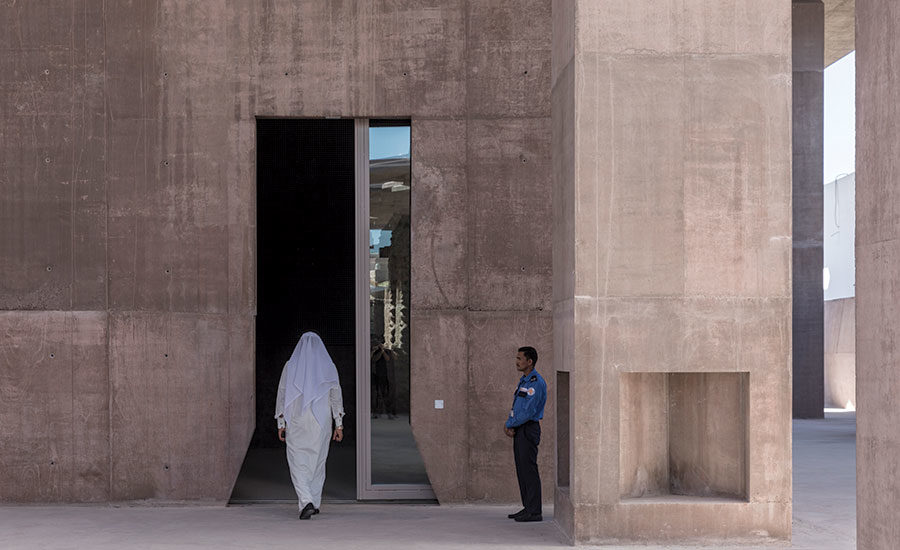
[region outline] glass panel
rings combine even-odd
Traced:
[[[369,130],[370,210],[369,243],[369,266],[371,413],[371,468],[373,484],[429,484],[424,465],[415,443],[410,424],[410,357],[409,353],[410,261],[410,127],[408,121],[371,121]]]

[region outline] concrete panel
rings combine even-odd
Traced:
[[[412,264],[411,297],[413,309],[464,308],[467,300],[467,224],[468,208],[466,169],[466,123],[462,121],[446,121],[416,119],[412,122],[411,135],[412,150],[411,155],[413,185],[411,210],[412,242],[411,260]]]
[[[745,2],[741,0],[724,0],[713,2],[702,0],[689,0],[684,2],[684,40],[683,51],[693,53],[729,55],[729,54],[782,57],[791,48],[791,18],[789,2],[771,1]]]
[[[0,439],[0,500],[7,502],[91,502],[107,500],[109,495],[108,426],[108,373],[106,364],[107,328],[106,314],[98,312],[0,312],[0,380],[2,388],[0,403],[0,425],[4,426]]]
[[[109,230],[110,307],[114,309],[165,310],[196,312],[226,312],[228,307],[228,197],[225,168],[220,159],[228,158],[230,150],[227,140],[232,124],[222,119],[154,119],[142,121],[140,129],[127,122],[111,126],[111,140],[122,143],[122,155],[111,162]]]
[[[669,472],[669,490],[672,494],[708,497],[713,496],[742,499],[747,497],[748,415],[748,376],[743,373],[674,373],[668,375],[668,424],[667,429]]]
[[[0,42],[0,164],[3,168],[0,183],[5,191],[0,199],[0,257],[9,259],[0,265],[0,309],[89,309],[105,307],[105,144],[103,80],[104,21],[101,14],[102,2],[92,1],[55,6],[4,6],[0,33],[15,40]]]
[[[790,295],[791,205],[790,169],[790,62],[788,58],[725,57],[694,58],[685,63],[688,103],[685,145],[685,227],[685,292],[690,295],[785,296]]]
[[[226,315],[161,314],[124,312],[110,314],[109,350],[111,401],[111,454],[112,500],[208,500],[221,502],[228,498],[231,481],[225,474],[233,473],[235,461],[229,454],[229,321]]]
[[[845,299],[826,301],[824,306],[825,331],[824,335],[825,353],[825,371],[824,375],[825,393],[825,407],[855,408],[857,402],[856,395],[856,318],[855,313],[856,301],[854,297]]]
[[[785,8],[771,9],[761,2],[747,3],[736,0],[716,2],[682,2],[671,0],[650,4],[635,2],[626,3],[615,0],[579,0],[577,9],[579,49],[586,53],[602,53],[623,55],[649,53],[656,55],[666,55],[682,53],[780,55],[790,46],[790,15]],[[603,25],[582,25],[581,21],[603,21]]]
[[[394,3],[368,2],[356,8],[354,33],[356,42],[351,65],[351,78],[358,82],[351,112],[360,115],[429,117],[434,116],[458,116],[464,113],[466,97],[466,66],[465,3],[461,0],[444,1],[432,0],[404,0]]]
[[[467,500],[469,423],[463,419],[467,418],[471,393],[467,384],[468,374],[463,372],[468,362],[467,345],[468,339],[466,315],[463,311],[444,311],[421,309],[413,309],[411,321],[414,328],[411,337],[413,364],[411,368],[411,393],[412,429],[425,464],[433,491],[440,502],[458,502]],[[444,409],[436,409],[433,402],[437,399],[443,400]]]
[[[542,496],[545,502],[552,502],[555,485],[555,414],[552,337],[552,318],[549,312],[469,312],[467,316],[468,332],[468,369],[469,391],[467,412],[469,440],[479,442],[469,446],[468,499],[472,501],[515,502],[520,500],[512,450],[512,442],[503,432],[503,424],[508,417],[515,387],[520,375],[515,368],[515,357],[518,347],[529,345],[535,347],[539,356],[537,369],[548,383],[548,396],[541,427],[542,431],[538,459],[542,483]]]
[[[900,465],[900,439],[897,434],[898,389],[900,385],[900,375],[897,368],[900,345],[900,328],[896,322],[900,313],[896,280],[896,267],[900,261],[900,242],[896,239],[884,242],[868,243],[861,240],[871,238],[858,232],[856,249],[857,267],[857,341],[856,384],[857,400],[857,543],[859,549],[873,549],[889,547],[900,538],[900,528],[893,519],[900,508],[900,482],[896,474]],[[874,181],[874,174],[858,172],[861,184],[856,188],[862,196],[878,192],[866,187],[868,181]],[[881,159],[881,168],[889,160]]]
[[[465,111],[465,7],[462,1],[424,3],[411,0],[385,5],[377,2],[341,3],[299,3],[281,0],[259,7],[257,31],[261,40],[258,61],[258,114],[272,116],[413,116],[462,115]]]
[[[549,118],[530,119],[470,120],[468,125],[467,159],[468,163],[469,223],[469,307],[478,310],[498,310],[549,309],[552,284],[551,219],[551,164],[550,147],[551,131]]]
[[[551,61],[550,56],[551,34],[551,3],[546,0],[517,1],[513,0],[493,1],[480,0],[468,3],[467,17],[468,25],[466,38],[467,56],[467,112],[469,117],[479,118],[502,117],[546,117],[550,115]]]
[[[683,292],[683,279],[671,275],[684,272],[683,201],[681,185],[660,185],[660,181],[679,182],[683,179],[682,135],[684,122],[683,63],[680,59],[643,56],[627,56],[613,60],[601,55],[589,53],[579,57],[576,72],[586,82],[609,82],[603,86],[597,86],[596,93],[580,92],[576,100],[585,110],[576,118],[578,147],[597,152],[590,155],[580,155],[576,161],[576,215],[592,232],[576,250],[578,294],[620,296],[677,295]]]
[[[683,50],[684,2],[677,0],[665,0],[649,5],[639,2],[621,2],[614,0],[577,0],[572,22],[577,35],[575,47],[578,53],[635,54],[654,52],[661,54],[669,54]],[[603,25],[585,25],[583,21],[599,21],[603,21]]]
[[[621,498],[630,498],[669,494],[668,379],[663,373],[629,373],[622,375],[620,382],[620,432],[619,485]]]

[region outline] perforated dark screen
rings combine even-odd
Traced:
[[[257,304],[258,312],[256,325],[257,429],[252,446],[277,446],[273,418],[274,402],[281,370],[303,331],[314,330],[320,334],[339,370],[347,415],[344,425],[351,436],[353,432],[355,381],[354,243],[354,124],[352,120],[259,119],[257,123]]]

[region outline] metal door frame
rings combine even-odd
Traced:
[[[371,383],[369,345],[370,323],[369,300],[369,215],[370,211],[369,134],[369,119],[355,119],[355,199],[356,204],[355,229],[356,302],[355,306],[356,324],[356,404],[357,436],[356,447],[357,469],[357,499],[362,500],[433,500],[435,496],[429,484],[373,484],[371,462]]]

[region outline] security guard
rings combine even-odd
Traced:
[[[536,350],[532,347],[520,347],[517,352],[516,361],[516,369],[523,373],[516,388],[512,408],[505,424],[506,435],[514,439],[514,456],[523,509],[507,516],[518,522],[542,521],[541,483],[538,470],[537,455],[541,432],[539,421],[542,419],[547,392],[547,387],[543,378],[534,368],[538,358]]]

